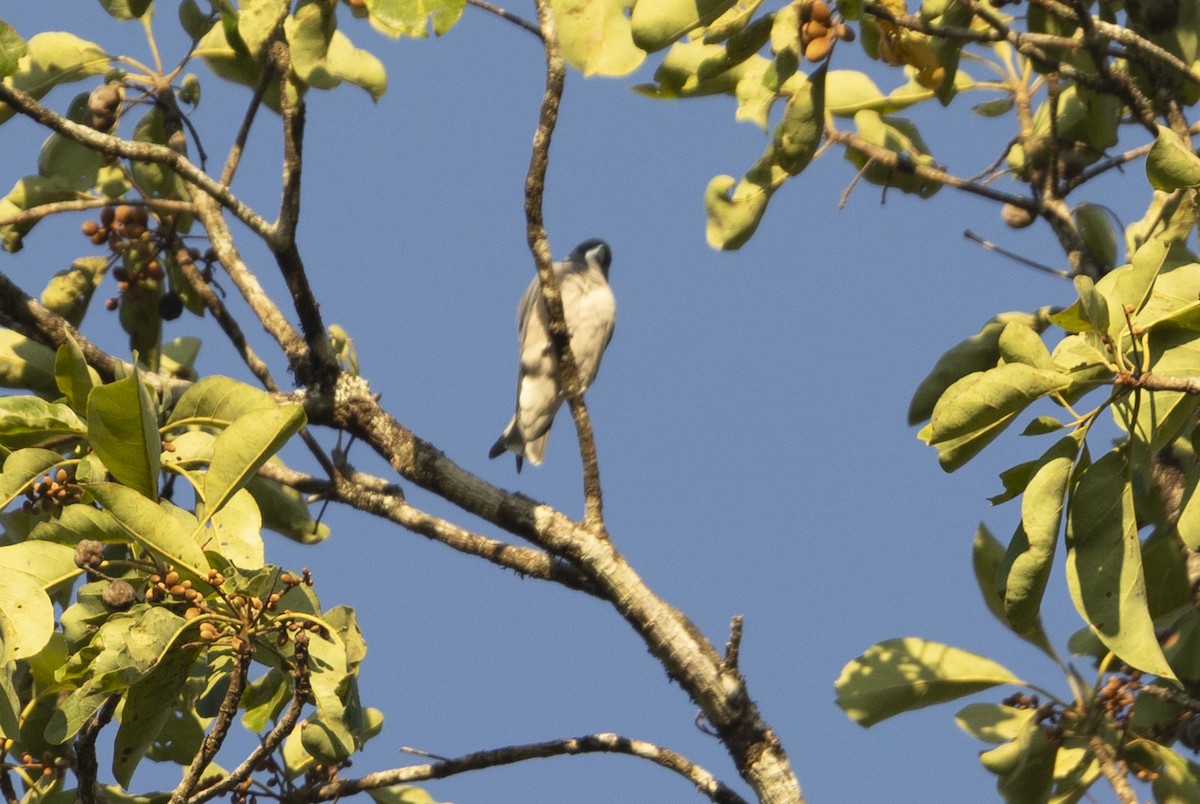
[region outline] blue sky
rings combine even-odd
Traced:
[[[981,519],[1006,541],[1019,517],[1016,508],[988,509],[999,471],[1045,448],[1012,434],[951,476],[904,422],[910,394],[940,354],[996,313],[1071,302],[1071,284],[1006,261],[963,239],[967,227],[1031,258],[1060,265],[1062,256],[1046,232],[1005,230],[995,205],[945,190],[926,202],[862,183],[837,210],[854,169],[833,150],[777,193],[756,236],[739,253],[716,253],[705,244],[702,192],[715,173],[742,174],[769,141],[761,129],[734,121],[732,99],[654,102],[629,90],[652,75],[652,65],[623,80],[569,76],[548,177],[546,220],[556,257],[590,236],[608,239],[619,312],[615,336],[588,400],[596,432],[610,533],[650,586],[723,645],[732,615],[745,615],[742,663],[753,698],[785,744],[809,801],[935,801],[989,800],[995,781],[975,760],[980,746],[953,726],[954,703],[861,729],[834,706],[833,682],[843,665],[877,640],[918,635],[989,655],[1029,681],[1067,693],[1056,668],[993,621],[979,598],[970,567],[971,539]],[[514,310],[534,270],[525,245],[522,189],[543,81],[540,44],[511,25],[472,8],[441,40],[392,42],[343,14],[344,31],[387,64],[390,90],[377,104],[355,87],[309,94],[301,248],[327,321],[342,324],[356,340],[363,373],[399,420],[470,471],[578,515],[581,511],[579,463],[569,416],[560,415],[544,465],[517,475],[508,457],[489,462],[485,453],[511,414],[516,365]],[[272,537],[267,560],[313,569],[323,603],[355,606],[370,649],[363,672],[363,701],[385,711],[385,728],[352,772],[404,765],[403,744],[446,756],[508,744],[611,731],[674,748],[744,792],[719,742],[695,729],[694,708],[618,616],[592,599],[507,573],[351,511],[329,509],[330,541],[305,549]],[[629,757],[549,759],[428,784],[437,799],[459,802],[698,801],[686,781]],[[0,15],[24,35],[59,27],[145,59],[139,27],[111,21],[94,2],[7,0]],[[1009,133],[1000,123],[968,116],[969,98],[957,108],[915,111],[936,158],[968,176],[994,160]],[[90,249],[74,218],[36,228],[20,255],[0,257],[0,270],[33,286]],[[249,93],[225,87],[197,64],[205,95],[193,118],[216,171]],[[270,212],[278,203],[279,137],[266,113],[259,118],[235,191]],[[0,183],[33,171],[43,133],[23,118],[0,127]],[[206,334],[199,371],[246,376],[209,324],[187,316],[167,326],[168,335]],[[1079,625],[1058,571],[1045,604],[1049,631],[1060,648]],[[114,318],[97,307],[83,331],[119,355],[127,350]],[[412,488],[413,503],[495,536],[492,530]],[[1134,166],[1121,194],[1127,220],[1149,192]],[[263,253],[235,231],[268,288],[282,288]],[[173,4],[164,3],[156,24],[169,48],[178,46]],[[833,67],[862,67],[866,62],[855,45],[839,47]],[[284,366],[255,325],[242,321],[281,378]],[[350,456],[364,470],[386,472],[360,445]],[[56,89],[47,102],[62,110],[80,87]],[[871,66],[885,92],[904,80]],[[997,689],[978,698],[997,702],[1010,692]],[[147,769],[134,782],[158,783]]]

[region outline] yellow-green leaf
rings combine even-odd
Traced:
[[[870,726],[896,714],[948,701],[1001,684],[1024,685],[1022,681],[1003,666],[985,657],[954,647],[917,638],[902,638],[878,643],[845,666],[835,684],[837,703],[851,719],[863,726]]]

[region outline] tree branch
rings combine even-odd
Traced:
[[[520,495],[503,491],[461,468],[433,446],[415,436],[381,408],[364,379],[343,373],[335,390],[311,389],[301,399],[310,422],[343,429],[371,446],[401,476],[461,508],[570,561],[593,581],[598,591],[636,631],[667,672],[686,690],[716,729],[742,775],[765,804],[795,804],[804,800],[781,743],[759,714],[740,673],[725,667],[721,656],[684,614],[654,595],[610,541],[587,524],[574,521],[555,509]]]
[[[89,718],[79,733],[74,743],[76,758],[77,804],[96,804],[105,799],[97,794],[98,765],[95,748],[95,741],[103,727],[109,723],[121,698],[121,695],[110,695],[99,709]]]
[[[552,257],[543,218],[542,206],[549,151],[565,80],[565,66],[559,50],[556,28],[549,0],[536,0],[546,59],[546,82],[525,188],[525,207],[528,243],[537,268],[542,296],[548,315],[550,335],[558,358],[559,377],[576,426],[583,470],[585,505],[584,522],[603,534],[603,502],[598,462],[590,416],[584,401],[576,361],[571,349],[569,328],[565,320],[560,289],[552,269]]]
[[[1114,384],[1151,391],[1166,391],[1181,392],[1189,394],[1200,394],[1200,378],[1168,376],[1149,373],[1137,375],[1126,373],[1121,373],[1114,379]]]
[[[294,730],[304,706],[306,699],[310,692],[309,669],[306,663],[298,663],[293,672],[293,694],[288,708],[272,729],[249,756],[226,776],[213,784],[197,792],[187,799],[188,804],[199,804],[221,795],[235,788],[252,774],[266,758],[270,756]]]
[[[114,204],[112,198],[83,198],[38,205],[6,217],[0,216],[0,226],[16,225],[33,221],[39,221],[50,216],[68,212],[83,211],[105,207]],[[140,201],[132,199],[121,202],[133,206],[145,206],[154,210],[178,214],[190,214],[194,210],[190,203],[176,200],[152,198]]]
[[[310,791],[300,791],[294,800],[309,802],[334,800],[352,794],[394,785],[445,778],[461,773],[541,758],[601,752],[626,754],[651,761],[683,777],[692,783],[701,794],[720,804],[747,804],[744,800],[706,770],[674,752],[651,743],[608,733],[486,750],[429,764],[417,765],[369,774],[358,779],[335,781]]]
[[[247,642],[237,652],[236,664],[230,679],[230,684],[223,699],[212,727],[201,743],[200,749],[181,781],[171,795],[170,804],[183,804],[188,801],[203,773],[219,750],[238,711],[238,706],[248,673],[252,655]]]
[[[42,344],[55,349],[67,343],[69,337],[79,345],[86,359],[106,381],[111,381],[116,375],[118,364],[124,368],[130,366],[106,353],[85,337],[65,319],[45,307],[27,294],[0,271],[0,325],[18,332]]]
[[[542,31],[538,26],[517,15],[483,0],[466,0],[467,3],[515,24],[536,36],[542,40]]]
[[[559,583],[568,588],[596,595],[596,591],[589,579],[572,566],[542,551],[507,543],[477,534],[416,508],[407,502],[399,491],[381,479],[358,472],[343,475],[336,470],[330,482],[300,473],[277,464],[266,464],[258,470],[260,475],[303,492],[314,494],[390,521],[418,534],[463,553],[483,558],[503,568],[512,570],[521,576]]]
[[[1087,739],[1089,748],[1096,758],[1101,771],[1109,782],[1121,804],[1137,804],[1138,798],[1127,778],[1128,768],[1125,762],[1118,757],[1115,750],[1098,735],[1093,735]]]
[[[251,372],[269,392],[279,390],[266,363],[250,347],[240,326],[230,313],[222,301],[201,275],[184,242],[173,232],[169,243],[181,273],[191,290],[202,301]]]
[[[197,217],[205,228],[213,248],[221,264],[255,316],[280,347],[292,368],[301,365],[308,359],[308,351],[304,340],[282,313],[259,283],[257,278],[246,266],[234,244],[233,239],[217,203],[211,198],[201,195],[195,199]]]

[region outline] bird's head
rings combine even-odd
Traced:
[[[605,241],[593,238],[585,241],[576,247],[568,259],[574,262],[588,265],[601,271],[602,275],[607,279],[612,257],[611,249]]]

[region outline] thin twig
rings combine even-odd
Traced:
[[[56,349],[68,342],[68,337],[78,343],[88,364],[94,367],[104,380],[110,381],[116,376],[119,364],[122,370],[129,366],[106,353],[85,337],[65,319],[45,307],[27,294],[4,274],[0,272],[0,325],[21,333],[46,346]]]
[[[0,215],[0,226],[16,225],[40,220],[53,215],[70,212],[83,211],[105,207],[114,204],[113,199],[89,197],[49,203],[35,206],[6,217]],[[175,200],[150,198],[145,200],[135,199],[122,200],[121,203],[131,206],[145,206],[157,212],[166,212],[174,214],[190,214],[193,210],[192,203]]]
[[[186,246],[178,236],[173,233],[170,244],[181,273],[191,289],[202,301],[251,372],[268,391],[275,392],[279,390],[265,362],[257,355],[249,344],[240,326],[219,297],[205,280],[196,266]]]
[[[234,142],[229,151],[220,179],[221,185],[227,187],[231,184],[240,162],[252,126],[274,73],[274,62],[270,59],[264,59],[258,80],[253,91],[247,110],[244,115]]]
[[[517,15],[483,0],[467,0],[467,3],[504,19],[517,25],[541,39],[543,38],[541,29],[533,23]]]
[[[725,655],[723,661],[725,671],[736,673],[738,669],[741,642],[743,634],[744,619],[743,615],[736,615],[731,619],[730,630],[730,637],[726,645]]]
[[[1045,265],[1022,256],[997,245],[979,236],[970,230],[965,230],[963,236],[986,249],[997,253],[1028,267],[1062,278],[1072,279],[1073,274],[1069,271]]]
[[[551,253],[543,218],[542,203],[550,148],[565,81],[565,65],[559,49],[554,16],[548,0],[538,0],[537,7],[544,45],[546,64],[545,87],[525,187],[525,208],[528,244],[536,264],[543,301],[547,311],[550,335],[558,358],[559,379],[576,425],[583,470],[585,505],[584,522],[604,534],[603,502],[598,461],[590,418],[583,396],[575,357],[571,349],[569,331],[565,320],[560,289],[553,271]]]
[[[379,478],[356,471],[346,476],[336,472],[329,482],[274,464],[266,464],[259,471],[260,475],[286,486],[352,507],[390,521],[418,534],[463,553],[483,558],[500,567],[514,571],[521,576],[560,583],[565,587],[597,595],[596,588],[589,579],[572,566],[541,550],[511,544],[475,533],[414,507],[405,500],[401,490]]]
[[[369,774],[361,778],[335,781],[310,791],[301,791],[294,800],[308,802],[327,801],[345,797],[357,793],[398,784],[445,778],[465,772],[511,764],[532,759],[601,752],[626,754],[648,760],[677,774],[691,782],[701,794],[720,804],[746,804],[744,799],[703,768],[675,752],[654,744],[609,733],[486,750],[430,764],[417,765]]]

